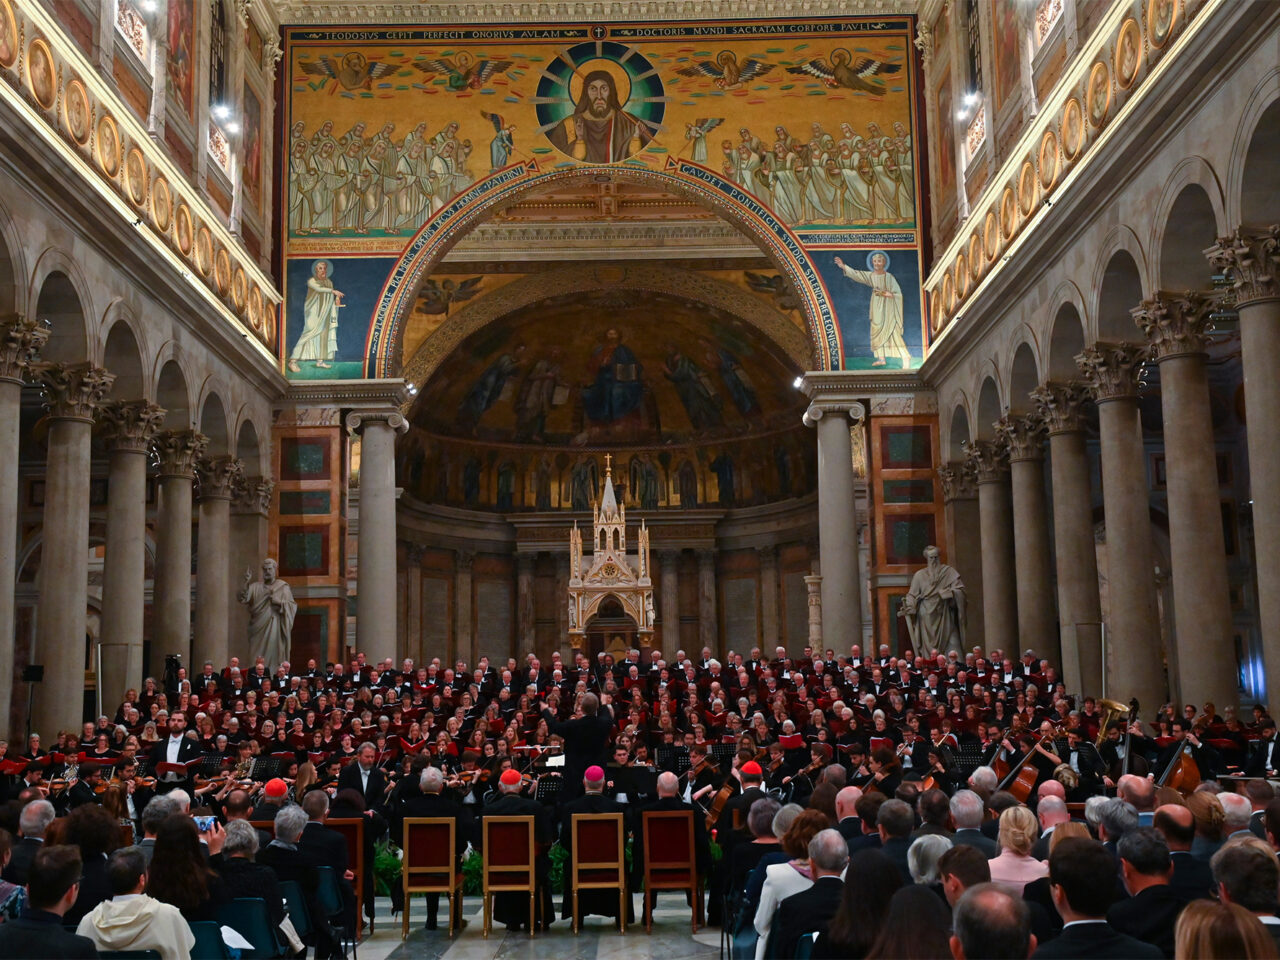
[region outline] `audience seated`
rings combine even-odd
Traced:
[[[754,926],[759,937],[756,953],[757,960],[765,960],[765,946],[775,918],[775,912],[785,899],[812,886],[813,880],[810,850],[813,839],[822,831],[830,827],[830,821],[825,815],[815,810],[805,810],[794,819],[781,841],[782,850],[792,859],[768,866],[765,872],[765,879],[755,917]],[[849,846],[845,843],[845,854],[847,859]]]
[[[1250,836],[1228,841],[1212,858],[1211,867],[1219,901],[1239,905],[1256,916],[1280,950],[1280,917],[1276,916],[1277,894],[1280,889],[1280,870],[1275,853],[1266,843]]]
[[[38,851],[30,861],[27,879],[27,903],[19,917],[0,925],[0,960],[42,960],[48,958],[95,958],[98,954],[92,940],[64,930],[64,917],[77,898],[82,865],[79,852],[74,846],[50,846]]]
[[[943,894],[948,904],[953,908],[966,890],[971,887],[990,882],[990,872],[989,861],[977,847],[967,845],[957,844],[942,854],[938,861],[938,874]]]
[[[1117,845],[1124,885],[1129,896],[1112,904],[1107,913],[1108,923],[1117,931],[1158,947],[1167,959],[1174,956],[1174,927],[1178,916],[1188,900],[1170,885],[1173,868],[1168,846],[1161,834],[1152,827],[1140,827],[1124,835]]]
[[[174,812],[158,825],[154,850],[148,870],[147,894],[159,900],[177,907],[189,922],[217,920],[217,907],[231,900],[232,895],[218,874],[211,869],[201,842],[202,837],[191,817]],[[210,857],[219,856],[226,832],[215,825],[215,829],[203,835]]]
[[[907,854],[911,843],[910,836],[914,823],[914,812],[909,804],[901,800],[893,799],[882,804],[877,813],[876,821],[880,838],[880,849],[897,867],[904,882],[910,882],[911,877]]]
[[[1170,884],[1179,895],[1188,900],[1211,897],[1216,891],[1209,863],[1192,855],[1191,851],[1195,835],[1194,819],[1190,809],[1185,805],[1167,804],[1156,808],[1153,823],[1154,827],[1164,838],[1170,850],[1173,871]]]
[[[986,883],[968,888],[956,903],[953,918],[953,931],[950,941],[953,960],[1026,960],[1037,948],[1036,938],[1032,935],[1028,909],[1025,903],[1010,894],[1006,888],[994,883]]]
[[[66,915],[65,920],[67,924],[76,924],[95,906],[113,895],[107,869],[108,856],[120,846],[121,833],[118,821],[103,808],[91,801],[76,807],[67,818],[67,841],[80,849],[82,860],[82,873],[79,894],[76,902]]]
[[[849,858],[839,904],[815,944],[813,952],[814,957],[862,958],[867,956],[887,920],[888,908],[894,893],[903,886],[902,877],[889,858],[878,850],[863,850]]]
[[[147,882],[147,859],[137,845],[115,850],[108,859],[106,871],[111,897],[99,903],[79,922],[77,934],[89,938],[100,951],[157,951],[163,960],[188,960],[195,940],[187,922],[178,908],[145,894]]]
[[[1044,862],[1035,859],[1030,855],[1037,836],[1036,818],[1026,807],[1014,806],[1002,811],[999,821],[999,834],[1000,854],[990,861],[991,881],[1002,886],[1012,894],[1020,897],[1026,883],[1048,874],[1048,869]]]
[[[825,828],[815,835],[808,845],[809,870],[812,881],[810,886],[781,900],[775,921],[776,929],[773,934],[774,950],[770,957],[784,960],[793,956],[799,938],[802,934],[825,931],[829,920],[836,912],[841,902],[843,889],[842,875],[849,861],[847,843],[837,830]]]
[[[912,958],[918,960],[947,957],[949,953],[951,913],[946,902],[925,886],[904,886],[895,891],[890,901],[886,917],[879,934],[867,953],[868,958]]]
[[[1188,904],[1179,917],[1175,933],[1175,956],[1189,960],[1234,960],[1276,957],[1276,947],[1261,922],[1246,909],[1236,904],[1198,900]]]
[[[46,800],[31,800],[22,810],[19,820],[19,841],[13,848],[11,857],[2,874],[3,879],[17,885],[24,885],[27,881],[29,869],[37,852],[42,848],[46,831],[56,815],[52,804]]]
[[[225,888],[237,898],[262,898],[266,903],[273,927],[278,927],[285,916],[277,875],[271,868],[255,862],[259,847],[259,833],[249,822],[241,820],[227,822],[220,858],[214,858],[213,865]]]

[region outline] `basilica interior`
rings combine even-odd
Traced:
[[[14,665],[0,692],[0,723],[10,734],[79,727],[178,656],[190,667],[248,657],[248,613],[237,591],[271,557],[297,600],[290,660],[467,661],[642,650],[642,656],[911,645],[902,599],[930,544],[966,585],[962,649],[1032,650],[1060,667],[1068,689],[1121,700],[1253,703],[1280,686],[1280,569],[1255,551],[1280,537],[1280,296],[1276,289],[1280,212],[1280,4],[1214,0],[824,0],[382,3],[335,0],[0,0],[0,618],[0,660]],[[640,601],[620,589],[577,607],[590,557],[606,549],[628,558]]]

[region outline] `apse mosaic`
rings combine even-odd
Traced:
[[[852,369],[917,365],[923,356],[925,323],[919,293],[918,208],[920,133],[915,108],[918,69],[911,18],[703,24],[652,27],[589,25],[471,29],[430,28],[399,30],[293,29],[286,36],[287,209],[280,219],[290,278],[282,359],[290,376],[333,376],[338,364],[363,362],[367,376],[389,375],[399,366],[399,336],[420,287],[444,281],[429,274],[433,259],[492,205],[558,173],[614,167],[667,182],[734,221],[747,223],[793,289],[823,367]],[[315,261],[334,257],[397,258],[394,269],[381,272],[382,292],[373,310],[336,308],[329,314],[339,333],[303,337],[309,317],[294,293],[293,275]],[[882,280],[868,287],[875,308],[841,307],[858,299],[832,290],[829,265],[809,252],[811,247],[893,250],[891,276],[903,293],[890,308]],[[290,356],[300,338],[315,344],[316,358]],[[345,353],[344,343],[365,340],[359,357]],[[351,272],[372,277],[383,265],[370,263]],[[872,341],[889,343],[886,355],[874,352]]]

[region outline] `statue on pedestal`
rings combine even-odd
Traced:
[[[940,652],[945,653],[952,650],[963,653],[965,630],[965,589],[956,569],[941,562],[938,547],[930,545],[924,551],[926,567],[914,573],[908,593],[903,597],[899,615],[906,620],[913,647],[917,654],[932,658]]]
[[[277,578],[277,562],[269,558],[262,563],[262,580],[252,582],[252,569],[246,569],[242,588],[238,595],[239,602],[248,606],[250,614],[248,634],[250,662],[260,656],[265,659],[268,674],[274,671],[281,662],[288,659],[291,633],[297,609],[289,584]]]

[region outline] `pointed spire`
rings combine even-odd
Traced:
[[[617,522],[620,518],[618,506],[612,482],[611,469],[611,454],[605,454],[606,474],[598,516],[600,522]]]

